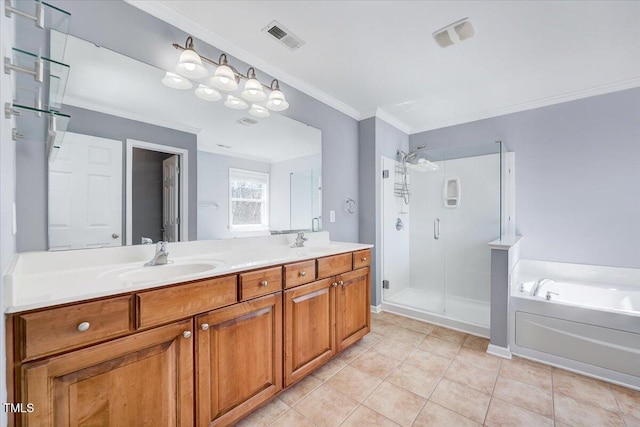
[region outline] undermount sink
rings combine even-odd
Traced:
[[[133,270],[124,272],[117,276],[121,280],[131,282],[141,282],[163,280],[205,272],[216,269],[216,263],[200,262],[189,263],[171,264],[142,267]]]

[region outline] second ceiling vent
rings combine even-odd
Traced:
[[[305,42],[297,36],[291,32],[281,24],[274,20],[268,25],[262,29],[263,33],[279,42],[286,47],[292,51],[297,49],[305,44]]]

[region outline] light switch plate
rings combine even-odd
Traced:
[[[329,215],[330,213],[330,223],[335,223],[335,212],[334,210],[330,210]]]

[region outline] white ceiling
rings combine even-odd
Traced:
[[[636,1],[189,1],[143,1],[129,0],[132,4],[245,61],[358,119],[378,115],[409,133],[427,130],[633,87],[640,86],[640,2]],[[437,46],[431,35],[435,31],[466,16],[473,23],[476,33],[473,38],[443,49]],[[291,52],[260,31],[274,19],[307,42],[297,51]]]
[[[321,131],[279,114],[272,114],[269,118],[254,119],[259,122],[253,126],[238,125],[237,120],[248,116],[247,111],[232,110],[223,106],[222,101],[210,102],[197,98],[192,90],[178,90],[169,88],[160,83],[165,71],[72,36],[68,36],[63,61],[71,67],[63,102],[65,104],[197,134],[198,149],[238,157],[272,163],[321,153]],[[222,148],[218,144],[231,147]]]

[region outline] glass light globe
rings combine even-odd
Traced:
[[[289,104],[286,100],[284,95],[281,91],[276,89],[272,91],[266,104],[266,107],[273,111],[282,111],[286,110],[289,106]]]
[[[191,89],[193,86],[191,82],[187,79],[177,74],[167,71],[161,81],[164,85],[171,88],[184,90],[187,89]]]
[[[269,117],[270,113],[266,108],[259,105],[253,104],[249,110],[248,113],[253,116],[256,117],[262,117],[260,118]]]
[[[204,100],[209,101],[216,101],[221,100],[222,96],[219,91],[204,85],[200,84],[198,88],[196,88],[195,93],[198,97]]]
[[[183,75],[183,76],[196,79],[204,77],[207,73],[206,69],[202,63],[200,56],[192,49],[185,49],[181,54],[178,63],[176,67],[177,72]]]
[[[240,110],[248,108],[248,104],[243,100],[239,98],[235,97],[231,95],[228,95],[226,100],[224,104],[227,107],[231,109]]]
[[[241,94],[241,97],[248,101],[257,102],[262,101],[266,99],[266,95],[259,81],[254,78],[250,78],[245,84],[244,89]]]
[[[216,70],[210,80],[211,85],[216,88],[223,91],[227,92],[231,92],[236,90],[238,86],[238,82],[234,73],[229,66],[225,65],[220,65]]]

